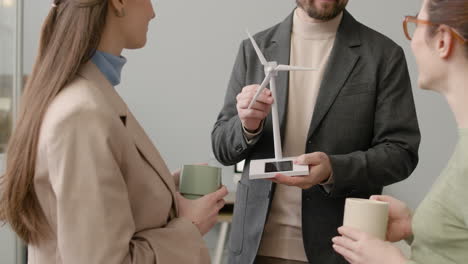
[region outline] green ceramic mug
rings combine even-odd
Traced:
[[[202,165],[184,165],[181,173],[180,180],[179,188],[180,192],[185,198],[194,200],[200,198],[205,195],[214,192],[220,188],[222,183],[221,177],[222,173],[221,168]]]

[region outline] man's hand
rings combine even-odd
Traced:
[[[330,176],[332,172],[331,164],[328,155],[322,152],[316,152],[314,153],[306,154],[302,155],[296,159],[295,164],[305,165],[309,165],[309,175],[293,177],[280,174],[277,174],[272,180],[273,182],[290,186],[294,186],[298,187],[302,189],[308,189],[318,184],[325,182]]]
[[[261,123],[267,116],[271,110],[271,106],[273,103],[273,98],[270,89],[264,89],[257,99],[257,100],[253,105],[251,109],[247,109],[252,100],[256,92],[260,85],[251,85],[243,88],[241,93],[238,94],[236,98],[237,100],[237,108],[238,114],[244,128],[250,131],[255,131],[259,128]]]

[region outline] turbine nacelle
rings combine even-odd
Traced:
[[[277,62],[273,61],[270,61],[269,63],[268,61],[266,65],[264,65],[265,74],[271,73],[275,71],[276,71],[277,66],[278,66]]]

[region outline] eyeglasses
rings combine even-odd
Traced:
[[[413,36],[418,24],[426,25],[431,26],[440,26],[440,24],[436,24],[431,22],[427,20],[421,20],[414,16],[405,16],[405,18],[403,22],[403,26],[405,35],[408,40],[412,40]],[[455,38],[463,43],[467,43],[468,41],[467,39],[466,39],[460,34],[452,28],[450,28],[450,31],[454,38]]]

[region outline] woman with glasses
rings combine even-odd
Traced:
[[[23,95],[19,120],[8,146],[6,174],[1,178],[0,221],[7,222],[23,241],[28,244],[28,264],[99,264],[205,264],[210,262],[209,253],[202,236],[213,227],[227,191],[225,187],[197,200],[188,200],[177,193],[175,180],[152,142],[114,88],[120,81],[122,68],[127,60],[120,55],[124,49],[140,49],[146,45],[149,22],[156,17],[150,0],[55,0],[42,28],[39,54]]]
[[[404,31],[411,44],[419,69],[419,88],[438,92],[446,98],[455,116],[459,130],[459,141],[455,151],[447,166],[413,216],[407,206],[402,202],[387,196],[374,196],[370,199],[388,202],[390,216],[386,242],[379,240],[353,228],[340,227],[339,231],[342,236],[333,238],[333,248],[352,264],[387,264],[414,263],[429,264],[468,263],[468,102],[468,0],[425,0],[418,16],[404,18]],[[404,239],[411,243],[412,252],[410,260],[406,259],[401,252],[390,243]]]

